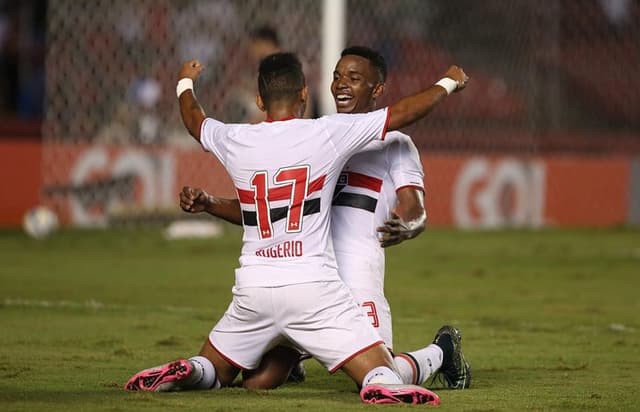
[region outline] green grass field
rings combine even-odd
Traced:
[[[140,411],[163,410],[206,411],[355,410],[403,408],[361,405],[354,384],[342,373],[331,376],[314,360],[306,360],[307,382],[297,385],[291,384],[272,391],[245,391],[237,388],[214,391],[155,394],[123,392],[122,385],[137,370],[197,352],[209,330],[228,305],[239,248],[239,230],[228,227],[225,237],[213,240],[165,241],[158,230],[64,231],[45,241],[33,241],[17,231],[0,231],[0,411]],[[608,230],[464,232],[435,229],[388,252],[387,292],[393,311],[396,350],[412,350],[430,342],[436,329],[443,323],[453,323],[462,329],[465,353],[474,370],[472,389],[465,391],[440,391],[442,411],[539,410],[639,410],[640,402],[640,231],[619,229]]]

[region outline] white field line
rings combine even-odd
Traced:
[[[97,311],[124,310],[140,310],[141,306],[115,304],[106,304],[93,299],[81,302],[62,300],[38,300],[14,298],[4,298],[1,302],[0,307],[27,308],[62,309],[87,309]],[[162,306],[158,307],[154,306],[154,310],[161,310],[167,312],[206,312],[206,310],[189,307]]]

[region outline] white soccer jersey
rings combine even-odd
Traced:
[[[240,266],[236,271],[236,286],[273,286],[338,279],[336,262],[329,230],[330,209],[334,189],[342,168],[349,157],[373,140],[384,139],[388,118],[387,108],[364,114],[338,114],[315,119],[294,119],[256,124],[225,124],[210,118],[205,119],[201,127],[201,143],[204,149],[215,154],[225,167],[235,185],[242,211],[244,232]]]
[[[409,136],[396,131],[387,133],[385,140],[370,143],[364,150],[349,159],[340,176],[334,196],[332,211],[332,236],[340,275],[381,335],[388,347],[392,347],[391,316],[389,306],[384,295],[385,258],[384,250],[380,245],[376,228],[382,226],[396,206],[397,200],[396,191],[404,187],[414,187],[424,191],[424,175],[418,152]]]

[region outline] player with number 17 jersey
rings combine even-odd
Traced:
[[[242,210],[244,231],[240,265],[236,272],[236,287],[280,286],[299,283],[340,280],[329,229],[332,197],[341,171],[348,158],[372,141],[384,139],[389,116],[388,108],[364,114],[337,114],[315,119],[293,119],[249,125],[245,124],[225,124],[207,117],[201,125],[201,143],[204,149],[213,153],[225,166],[235,186]]]

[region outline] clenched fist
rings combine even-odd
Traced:
[[[457,88],[453,91],[459,91],[465,88],[469,78],[465,73],[462,68],[452,64],[446,72],[444,76],[453,79],[457,84]]]
[[[185,62],[182,66],[180,70],[178,79],[189,78],[195,81],[198,77],[204,68],[204,66],[197,60],[192,60]]]
[[[205,211],[207,206],[209,202],[209,197],[208,193],[203,190],[199,188],[193,188],[185,185],[179,195],[180,199],[180,207],[185,211],[191,213],[199,213]]]

